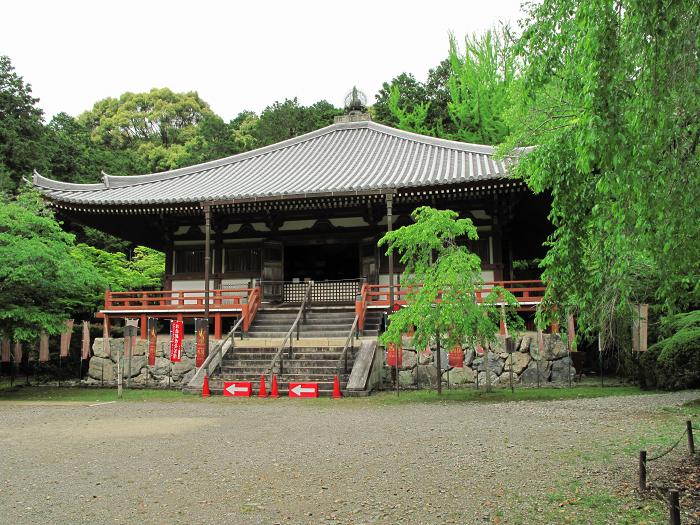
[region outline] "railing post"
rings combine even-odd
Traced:
[[[669,521],[670,525],[681,525],[680,515],[679,490],[670,490],[668,497],[669,510],[670,514],[669,517]]]
[[[694,438],[693,433],[693,429],[691,420],[687,420],[686,423],[688,446],[689,453],[691,454],[691,455],[695,453]]]

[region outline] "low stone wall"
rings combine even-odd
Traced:
[[[540,356],[536,332],[524,332],[515,339],[515,351],[512,355],[513,377],[514,384],[532,385],[538,383],[538,374],[540,383],[552,382],[557,383],[568,382],[570,372],[572,381],[576,372],[567,352],[566,343],[559,334],[543,334],[544,350]],[[462,385],[477,382],[477,376],[480,385],[487,383],[484,359],[488,359],[492,385],[509,385],[511,360],[505,349],[504,336],[498,336],[496,341],[483,356],[477,356],[473,348],[465,350],[464,368],[453,368],[444,374],[443,380],[448,379],[451,385]],[[410,338],[404,338],[402,365],[399,372],[399,380],[402,387],[433,387],[437,385],[434,352],[415,352]]]
[[[170,353],[170,336],[160,336],[158,340],[156,351],[156,362],[154,366],[148,366],[147,356],[148,348],[148,341],[137,339],[131,362],[130,376],[132,385],[140,386],[163,387],[169,386],[179,388],[187,384],[194,374],[195,370],[195,338],[186,336],[183,341],[181,362],[171,363],[169,359]],[[109,338],[110,355],[104,351],[104,338],[95,338],[92,349],[94,355],[90,358],[86,382],[90,384],[115,384],[117,377],[117,355],[122,356],[121,361],[122,376],[125,380],[129,375],[129,359],[123,357],[124,349],[124,338]],[[210,349],[214,348],[218,341],[210,339]]]

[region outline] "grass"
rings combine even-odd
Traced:
[[[448,402],[470,402],[493,403],[516,401],[543,401],[637,395],[644,395],[655,392],[645,391],[635,386],[619,386],[602,388],[598,386],[575,386],[559,388],[554,387],[534,388],[516,388],[514,392],[504,388],[494,388],[491,393],[486,393],[484,389],[477,390],[473,388],[444,390],[440,396],[434,390],[408,391],[402,391],[398,397],[395,392],[385,392],[373,395],[370,399],[383,404]]]
[[[326,406],[350,406],[378,404],[383,406],[416,403],[497,403],[513,401],[544,401],[591,398],[613,396],[643,395],[650,393],[631,386],[602,387],[596,386],[575,386],[571,388],[519,388],[513,393],[508,389],[495,389],[490,393],[472,388],[444,390],[441,396],[435,391],[401,391],[398,398],[394,392],[381,392],[368,397],[337,400],[326,398],[293,401],[306,404]],[[15,386],[11,389],[8,384],[0,384],[0,401],[59,402],[104,402],[117,400],[116,388],[85,388],[73,387]],[[195,395],[187,395],[177,390],[137,389],[124,390],[124,401],[150,401],[223,402],[229,403],[238,402],[276,402],[269,399],[260,400],[254,399],[247,400],[224,398],[217,395],[205,400]]]
[[[634,494],[617,493],[610,490],[576,482],[570,482],[567,487],[556,489],[549,493],[545,502],[540,502],[541,508],[526,511],[523,523],[530,523],[611,524],[622,525],[654,525],[667,523],[668,518],[663,503],[657,500],[640,501]]]
[[[402,391],[398,397],[395,392],[381,392],[365,398],[347,398],[340,400],[325,398],[310,400],[297,400],[301,403],[311,403],[315,405],[348,405],[367,404],[394,405],[412,403],[500,403],[512,401],[552,401],[566,399],[581,399],[599,397],[640,395],[650,393],[631,386],[622,386],[601,388],[594,386],[576,386],[571,388],[519,388],[513,393],[508,389],[495,389],[490,393],[472,388],[444,390],[441,396],[435,390]],[[101,402],[117,400],[116,388],[94,388],[23,386],[0,385],[0,401],[65,402]],[[135,389],[131,390],[124,389],[124,401],[178,401],[225,402],[229,403],[243,401],[213,396],[207,400],[196,396],[184,394],[178,390]],[[268,399],[259,402],[275,402]],[[700,412],[700,406],[696,410]]]

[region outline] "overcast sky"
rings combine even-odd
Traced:
[[[127,91],[140,92],[155,87],[168,87],[176,91],[196,90],[218,115],[229,121],[244,108],[259,112],[274,101],[297,96],[303,105],[326,99],[339,107],[354,84],[372,100],[382,83],[402,72],[411,72],[420,80],[447,55],[449,30],[462,39],[466,34],[482,31],[502,21],[518,21],[521,0],[342,1],[271,0],[221,1],[169,1],[131,0],[49,1],[17,0],[3,3],[0,27],[0,54],[9,55],[16,70],[32,87],[48,119],[62,110],[74,116],[92,107],[95,101]]]

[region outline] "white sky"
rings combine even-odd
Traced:
[[[111,0],[61,1],[9,0],[0,9],[0,54],[9,55],[17,72],[30,84],[48,119],[62,110],[74,116],[90,108],[96,101],[109,96],[116,97],[126,91],[141,92],[156,87],[168,87],[176,91],[195,90],[227,122],[244,108],[259,112],[274,101],[296,96],[305,105],[324,99],[341,107],[344,95],[355,85],[366,93],[371,104],[382,83],[405,71],[424,81],[428,71],[447,56],[449,30],[461,40],[466,34],[483,31],[501,21],[517,22],[520,0],[345,1],[341,2],[300,0],[190,1]]]

